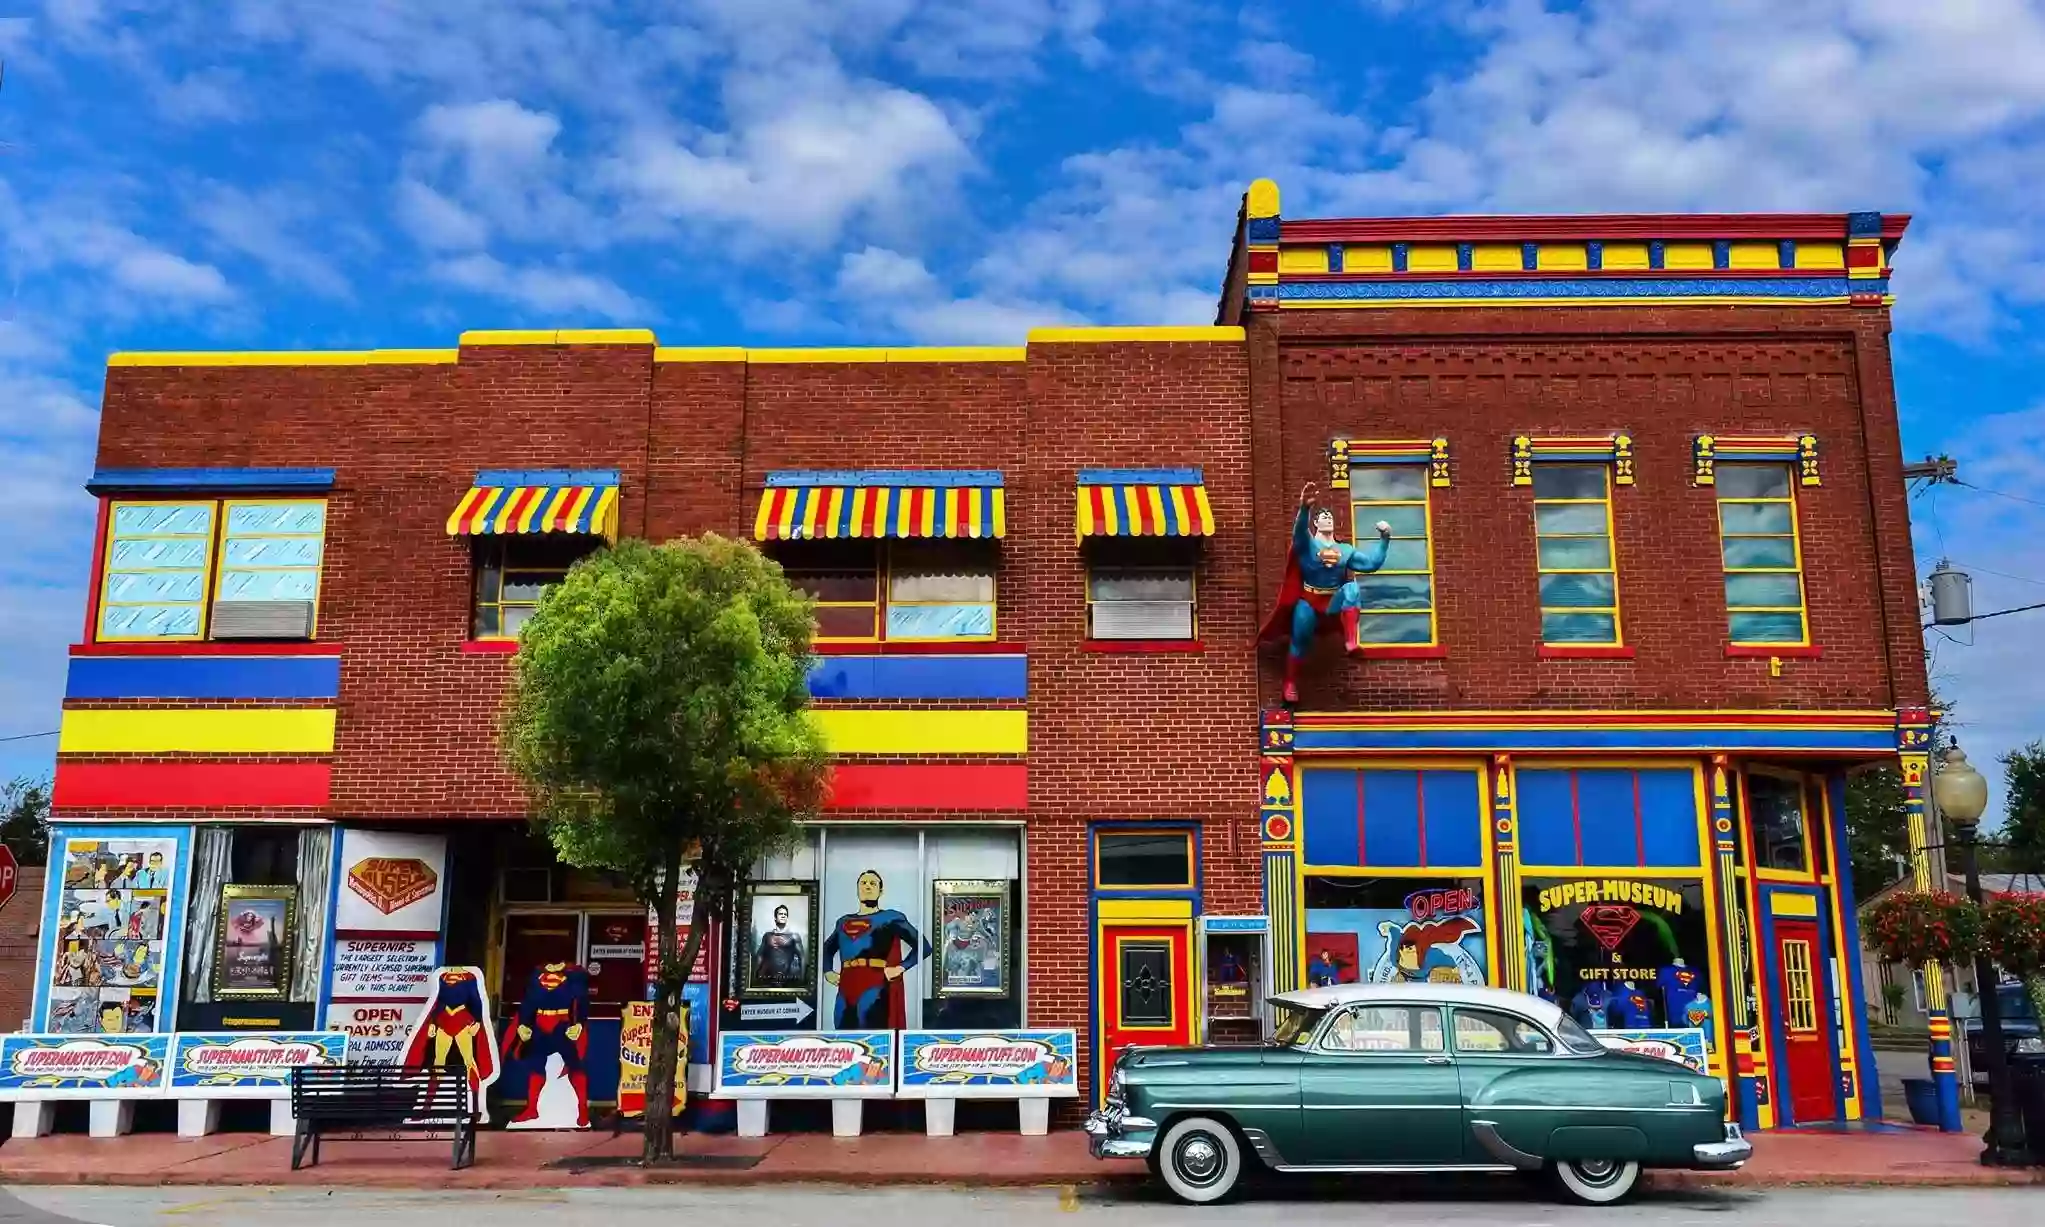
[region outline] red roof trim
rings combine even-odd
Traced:
[[[1280,242],[1404,242],[1616,240],[1719,240],[1847,239],[1848,218],[1845,214],[1631,214],[1619,215],[1469,216],[1282,220]],[[1900,240],[1911,219],[1907,213],[1883,216],[1882,239]]]
[[[1842,267],[1830,269],[1642,269],[1474,271],[1450,270],[1398,273],[1285,273],[1281,279],[1286,283],[1343,282],[1371,282],[1543,280],[1571,279],[1608,280],[1782,279],[1843,278],[1846,270]]]

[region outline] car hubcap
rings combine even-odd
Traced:
[[[1223,1165],[1223,1156],[1220,1148],[1213,1139],[1205,1135],[1195,1135],[1182,1142],[1177,1151],[1175,1165],[1183,1177],[1190,1183],[1201,1185],[1211,1184],[1220,1175]]]
[[[1606,1185],[1616,1179],[1619,1169],[1619,1163],[1609,1160],[1585,1160],[1575,1164],[1578,1174],[1585,1182],[1595,1185]]]

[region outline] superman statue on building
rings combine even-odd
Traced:
[[[1331,510],[1314,505],[1315,486],[1311,482],[1301,491],[1286,571],[1274,609],[1260,631],[1259,643],[1288,640],[1282,701],[1290,705],[1298,702],[1297,678],[1300,664],[1326,618],[1339,618],[1348,652],[1360,651],[1359,627],[1362,604],[1361,588],[1352,575],[1373,573],[1384,564],[1391,540],[1391,527],[1386,521],[1377,521],[1378,540],[1369,552],[1335,539],[1335,516]]]
[[[549,1057],[560,1056],[563,1073],[577,1101],[573,1128],[589,1127],[588,1090],[586,1068],[588,1037],[586,1026],[589,991],[588,972],[580,966],[554,961],[533,970],[511,1026],[504,1036],[503,1057],[524,1062],[527,1069],[527,1103],[509,1126],[568,1127],[567,1119],[541,1119],[541,1095],[549,1080]]]
[[[921,960],[925,944],[915,927],[900,911],[880,908],[884,881],[871,869],[861,872],[855,882],[858,910],[840,917],[820,948],[826,966],[835,956],[839,970],[825,972],[825,980],[837,987],[834,1028],[845,1030],[887,1030],[907,1027],[906,997],[902,977]]]

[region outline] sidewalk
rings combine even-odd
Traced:
[[[639,1153],[636,1135],[489,1132],[479,1139],[476,1165],[462,1172],[446,1170],[448,1145],[440,1142],[328,1142],[319,1167],[289,1171],[290,1140],[246,1133],[185,1140],[169,1134],[145,1134],[110,1140],[71,1135],[9,1140],[0,1146],[0,1184],[341,1186],[375,1188],[519,1189],[687,1183],[723,1185],[801,1182],[866,1186],[944,1184],[978,1187],[1134,1183],[1146,1177],[1138,1161],[1092,1161],[1082,1134],[1067,1132],[1036,1138],[990,1133],[931,1140],[919,1134],[872,1134],[852,1140],[808,1133],[749,1140],[728,1136],[689,1135],[677,1140],[690,1158],[684,1166],[648,1172],[618,1162]],[[1755,1160],[1736,1174],[1656,1173],[1657,1187],[1774,1187],[1795,1185],[1970,1186],[2045,1184],[2045,1169],[1989,1169],[1978,1165],[1979,1137],[1912,1130],[1880,1133],[1799,1131],[1757,1135]]]

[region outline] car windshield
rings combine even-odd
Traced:
[[[1303,1046],[1309,1042],[1326,1010],[1278,1003],[1278,1014],[1276,1027],[1271,1041],[1278,1046]]]
[[[1998,1002],[2002,1019],[2032,1021],[2034,1016],[2030,999],[2022,984],[2000,985]]]
[[[1596,1055],[1608,1051],[1603,1045],[1571,1017],[1564,1015],[1559,1018],[1556,1027],[1557,1034],[1564,1046],[1571,1051],[1583,1055]]]

